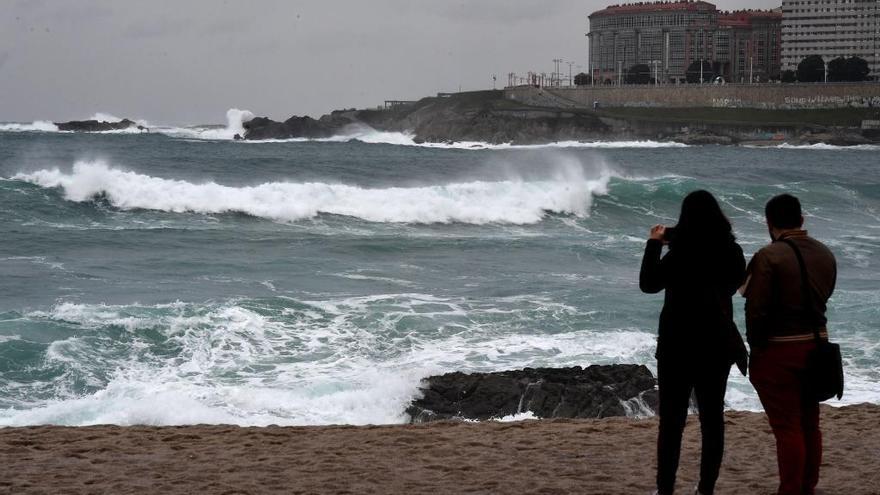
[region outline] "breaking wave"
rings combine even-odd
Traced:
[[[52,121],[39,120],[31,123],[32,124],[16,123],[0,123],[0,131],[9,132],[60,132],[57,126]]]
[[[590,175],[579,163],[565,163],[549,172],[547,178],[540,180],[513,179],[496,181],[478,181],[409,187],[366,188],[361,186],[318,182],[269,182],[254,186],[228,186],[212,182],[198,183],[155,177],[112,167],[102,162],[76,162],[70,172],[53,169],[18,174],[12,178],[49,188],[62,188],[65,200],[87,202],[99,198],[120,209],[142,209],[184,213],[218,214],[236,212],[277,221],[291,222],[326,214],[349,216],[372,222],[405,223],[531,224],[541,221],[548,212],[587,217],[594,195],[605,194],[612,174],[606,168]]]
[[[296,138],[241,141],[245,143],[254,144],[301,142],[347,142],[356,141],[371,144],[383,144],[440,149],[475,150],[490,150],[517,149],[521,150],[555,148],[561,149],[574,148],[609,149],[620,148],[680,148],[689,146],[682,143],[645,140],[641,141],[563,141],[541,144],[520,145],[508,143],[495,144],[477,141],[441,142],[423,142],[417,141],[413,133],[380,131],[364,126],[352,128],[352,129],[342,134],[326,138]]]
[[[869,151],[880,150],[880,145],[872,145],[868,144],[844,146],[835,145],[823,143],[819,143],[802,145],[794,145],[792,144],[784,143],[774,147],[778,149],[821,150],[833,151],[842,150],[856,150]]]

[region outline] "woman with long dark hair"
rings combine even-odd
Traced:
[[[657,453],[657,494],[673,494],[680,453],[681,441],[692,391],[696,397],[702,436],[700,480],[695,493],[708,495],[713,493],[723,455],[724,439],[723,407],[729,370],[734,361],[744,370],[745,349],[732,318],[732,296],[743,282],[745,269],[743,253],[733,234],[731,225],[714,197],[708,191],[698,190],[687,195],[682,204],[678,224],[673,229],[658,224],[651,229],[643,258],[639,282],[642,292],[655,293],[665,290],[664,305],[660,316],[658,342],[656,354],[658,375],[660,420]],[[661,258],[663,245],[668,245],[668,253]]]

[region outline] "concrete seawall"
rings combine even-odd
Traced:
[[[605,107],[657,107],[680,108],[712,107],[717,108],[745,108],[778,110],[789,109],[821,109],[855,107],[864,108],[870,107],[880,109],[880,83],[829,83],[825,84],[698,85],[634,86],[610,87],[606,86],[539,88],[523,86],[504,89],[505,97],[528,105],[568,108],[591,108],[595,101]]]

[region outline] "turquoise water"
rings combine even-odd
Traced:
[[[479,146],[417,147],[405,136],[378,133],[349,141],[245,143],[204,139],[195,131],[154,134],[79,134],[0,131],[0,425],[118,423],[354,424],[399,422],[422,377],[441,372],[638,362],[654,367],[653,354],[661,296],[641,295],[636,284],[644,238],[653,223],[674,223],[682,196],[693,189],[706,188],[718,195],[748,256],[768,241],[762,217],[763,203],[784,190],[800,196],[808,212],[807,229],[831,247],[839,261],[838,288],[830,303],[831,333],[846,353],[848,389],[843,402],[880,402],[880,269],[880,155],[878,149],[686,147],[660,143],[607,143],[520,148]],[[727,398],[730,408],[759,409],[755,394],[744,378],[734,375]],[[742,299],[735,300],[737,320],[742,322]]]

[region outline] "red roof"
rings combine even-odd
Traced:
[[[609,6],[604,9],[594,12],[587,17],[592,17],[598,15],[610,15],[630,13],[658,12],[663,11],[698,11],[707,10],[716,11],[716,5],[700,0],[692,1],[684,0],[682,1],[671,1],[643,2]]]
[[[776,10],[739,10],[741,11],[723,12],[719,13],[718,20],[719,26],[740,27],[747,27],[755,20],[779,20],[781,23],[782,13]]]

